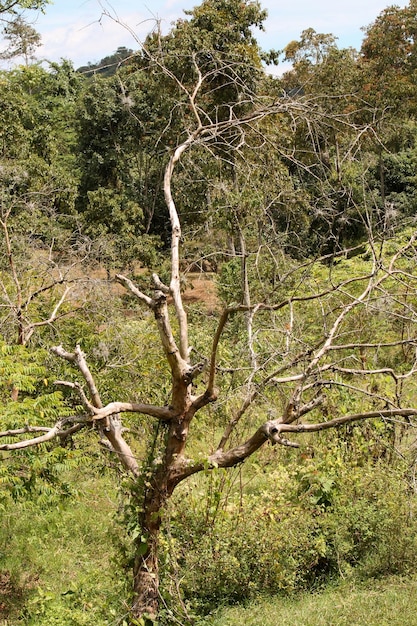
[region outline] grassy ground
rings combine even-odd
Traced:
[[[346,584],[331,588],[320,594],[309,594],[293,599],[267,599],[250,605],[245,608],[239,607],[222,610],[215,618],[203,623],[207,626],[283,626],[417,626],[417,578],[407,579],[392,578],[388,580],[365,584],[359,588]]]
[[[116,621],[110,617],[105,620],[100,615],[108,613],[114,601],[114,581],[112,575],[114,568],[114,547],[109,535],[114,527],[113,521],[116,507],[114,488],[110,481],[104,477],[77,481],[78,494],[65,503],[44,507],[30,507],[30,503],[22,502],[0,511],[0,626],[10,626],[20,624],[42,626],[53,624],[57,626],[71,626],[112,624]]]
[[[104,472],[100,475],[93,468],[91,473],[79,473],[70,476],[72,484],[76,486],[76,493],[67,500],[34,505],[30,502],[19,502],[0,509],[0,626],[121,626],[128,609],[128,594],[122,573],[118,569],[119,557],[116,537],[125,535],[114,521],[119,502],[113,474]],[[319,626],[417,626],[417,575],[409,578],[392,577],[354,585],[352,582],[331,586],[321,593],[308,593],[285,597],[266,598],[247,605],[221,609],[211,618],[196,620],[193,626]],[[387,539],[399,545],[398,537],[391,533]],[[174,620],[163,623],[173,626],[182,623]],[[257,489],[267,487],[258,482]],[[222,581],[218,589],[224,589],[225,585]],[[207,562],[204,574],[207,582]]]

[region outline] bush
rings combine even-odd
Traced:
[[[224,469],[204,478],[196,478],[193,490],[186,495],[179,490],[167,524],[164,542],[166,563],[164,585],[166,594],[179,587],[184,605],[197,612],[209,612],[220,605],[244,602],[264,594],[288,594],[299,590],[320,588],[331,579],[350,576],[373,577],[391,574],[405,574],[416,571],[417,524],[412,515],[416,502],[415,495],[409,491],[402,468],[395,468],[382,462],[347,460],[335,448],[313,458],[308,456],[284,465],[276,465],[271,473],[258,474],[258,480],[243,491],[228,484]]]

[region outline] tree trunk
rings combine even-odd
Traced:
[[[156,619],[158,613],[159,599],[159,584],[158,547],[162,513],[166,506],[169,496],[166,484],[166,478],[167,474],[165,465],[162,465],[150,479],[150,485],[145,491],[143,502],[137,502],[141,509],[139,516],[140,535],[136,541],[136,550],[133,575],[133,591],[132,617],[138,619],[143,618],[146,624],[151,625]]]
[[[158,548],[159,528],[154,527],[150,529],[143,528],[142,538],[146,538],[146,545],[143,541],[138,546],[138,553],[135,558],[134,569],[134,585],[133,589],[134,597],[132,607],[132,617],[148,619],[150,625],[156,619],[158,611],[159,597],[159,579],[158,556]],[[145,550],[144,554],[140,554],[141,550]]]
[[[159,536],[162,517],[168,501],[179,481],[186,475],[181,472],[178,477],[178,458],[181,458],[192,413],[172,421],[170,425],[170,433],[163,444],[165,460],[155,468],[151,462],[148,467],[148,480],[142,501],[138,501],[140,536],[137,540],[134,567],[134,575],[132,616],[137,619],[141,618],[150,626],[156,620],[159,606],[159,575],[158,558]]]

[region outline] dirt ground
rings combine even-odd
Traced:
[[[219,308],[219,302],[216,291],[216,285],[213,274],[205,273],[189,273],[187,276],[187,286],[183,294],[183,300],[185,304],[198,302],[202,303],[206,306],[209,313],[213,312]]]

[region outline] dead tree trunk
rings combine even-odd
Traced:
[[[165,472],[160,472],[153,478],[151,486],[145,495],[143,503],[143,512],[139,514],[139,521],[141,532],[136,542],[133,575],[133,593],[132,614],[133,618],[148,618],[152,620],[157,617],[159,602],[159,573],[158,548],[161,516],[167,502],[168,496],[166,488]]]
[[[158,555],[159,534],[163,514],[169,499],[178,483],[192,472],[189,461],[184,457],[184,452],[190,424],[197,410],[216,398],[206,393],[204,397],[194,398],[191,394],[191,384],[185,373],[181,381],[177,379],[177,385],[172,386],[175,391],[173,401],[178,400],[184,409],[171,420],[161,448],[157,450],[155,456],[143,470],[142,475],[143,486],[142,501],[138,503],[138,524],[141,532],[136,542],[135,551],[132,614],[134,618],[155,619],[158,613],[159,599],[159,578]]]

